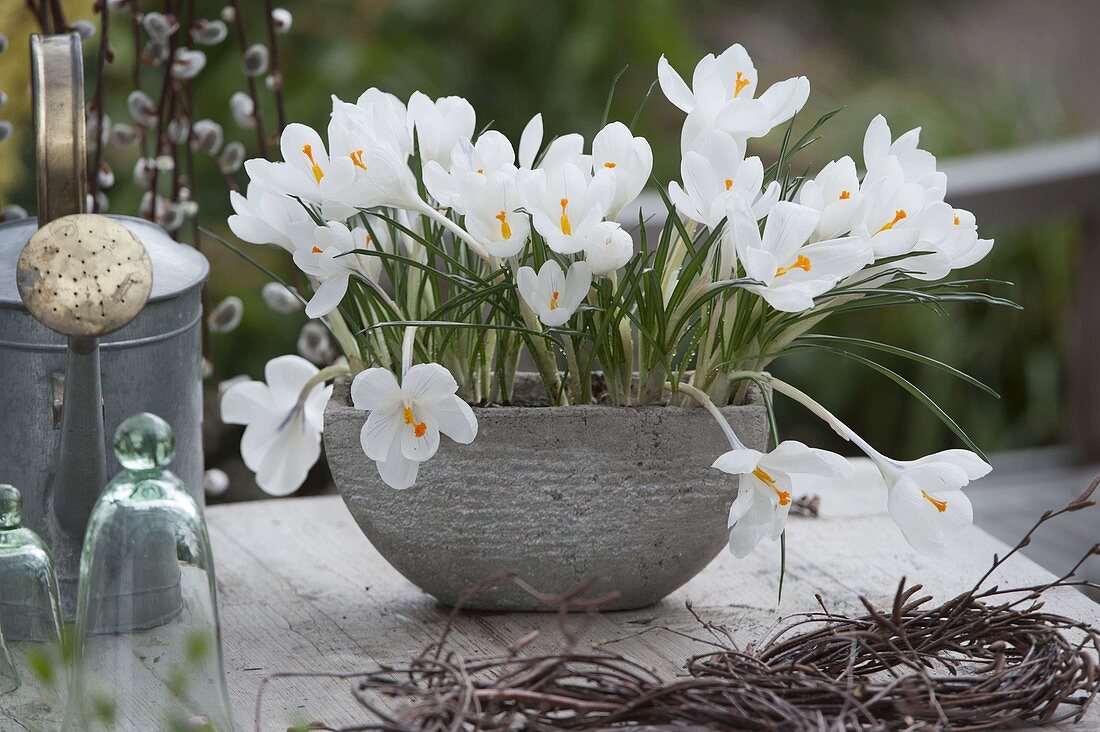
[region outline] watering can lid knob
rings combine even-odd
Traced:
[[[21,525],[22,498],[19,490],[10,484],[0,484],[0,530],[19,529]]]
[[[132,471],[149,471],[167,467],[173,458],[175,451],[173,431],[166,421],[152,413],[139,413],[128,418],[121,423],[115,433],[114,450],[119,463],[125,468]]]

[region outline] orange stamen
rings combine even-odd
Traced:
[[[959,227],[960,223],[960,219],[958,215],[954,215],[954,225]]]
[[[733,98],[737,98],[741,92],[750,82],[750,80],[744,77],[741,71],[736,72],[735,86]]]
[[[850,199],[851,195],[849,191],[848,190],[844,190],[840,193],[839,198],[839,200],[846,200]]]
[[[893,228],[895,224],[906,218],[907,214],[905,210],[896,210],[894,218],[889,222],[888,222],[875,232],[876,234]]]
[[[615,162],[604,162],[604,167],[609,169],[613,169],[617,166]]]
[[[427,426],[425,422],[416,422],[413,410],[409,407],[404,407],[403,414],[404,422],[409,425],[413,426],[414,434],[417,438],[423,437],[426,432]]]
[[[938,512],[942,513],[947,510],[947,502],[943,500],[938,500],[934,498],[922,489],[922,496],[936,508]]]
[[[760,467],[755,467],[751,473],[767,485],[777,494],[780,506],[787,506],[790,502],[790,492],[779,490],[776,484],[774,478]]]
[[[726,192],[727,191],[731,190],[733,183],[732,179],[727,178],[724,182],[725,188]]]
[[[319,184],[324,176],[324,172],[316,162],[313,155],[312,147],[309,143],[302,146],[302,152],[308,159],[312,167],[312,173],[315,177],[315,181]]]
[[[510,225],[507,220],[506,212],[502,210],[495,217],[500,223],[500,232],[502,239],[506,240],[512,238],[512,231]]]
[[[319,247],[315,245],[315,246],[312,247],[312,253],[317,254],[323,253],[323,250]]]
[[[566,210],[569,200],[566,198],[561,198],[560,203],[562,213],[560,219],[560,226],[562,233],[568,236],[572,234],[571,229],[571,224],[568,216]]]
[[[549,302],[549,309],[552,311],[558,309],[559,307],[558,301],[560,293],[557,291],[553,291],[552,296]]]
[[[351,153],[349,155],[352,161],[355,166],[360,168],[365,171],[368,169],[362,161],[362,156],[364,151],[361,149]]]
[[[781,267],[776,270],[775,276],[779,277],[784,275],[795,269],[800,269],[806,272],[811,272],[811,260],[803,254],[798,254],[795,263],[785,267]]]

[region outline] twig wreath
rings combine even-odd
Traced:
[[[728,628],[706,621],[687,605],[707,636],[690,638],[714,649],[686,661],[687,675],[669,680],[627,657],[605,651],[576,651],[577,633],[566,625],[567,612],[594,612],[611,597],[583,598],[588,582],[563,595],[549,598],[512,575],[491,578],[468,594],[501,580],[512,581],[544,604],[559,607],[559,622],[567,647],[557,655],[523,655],[521,651],[539,635],[536,630],[511,646],[506,656],[467,658],[445,648],[459,606],[454,609],[439,639],[406,665],[381,664],[375,670],[337,674],[275,674],[264,680],[256,703],[257,731],[265,686],[276,678],[327,677],[354,679],[353,695],[372,719],[341,729],[314,723],[303,730],[424,730],[601,729],[614,726],[675,724],[753,730],[895,730],[924,729],[981,730],[1018,722],[1046,724],[1082,719],[1100,689],[1100,628],[1043,610],[1043,594],[1057,588],[1098,586],[1076,576],[1088,558],[1100,554],[1100,544],[1094,546],[1064,575],[1046,584],[1007,588],[984,586],[995,571],[1027,545],[1038,528],[1058,516],[1096,505],[1090,496],[1100,483],[1099,478],[1080,496],[1060,510],[1047,510],[1007,554],[995,557],[988,571],[968,590],[937,606],[919,585],[901,581],[890,608],[883,609],[861,596],[867,614],[853,618],[831,612],[818,595],[821,611],[796,615],[756,644],[739,648]],[[685,635],[682,631],[655,625],[633,635],[657,631]],[[401,700],[392,706],[381,702],[388,697]],[[623,639],[602,642],[603,649]]]

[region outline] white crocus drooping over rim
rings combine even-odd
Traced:
[[[375,461],[382,481],[394,489],[405,489],[414,486],[421,463],[433,457],[438,449],[441,432],[460,444],[468,444],[476,438],[478,426],[471,407],[457,395],[458,385],[449,371],[437,363],[423,363],[410,366],[411,348],[407,348],[401,383],[390,370],[374,367],[357,374],[350,387],[354,408],[370,412],[361,432],[361,444],[365,454]]]
[[[820,213],[808,207],[789,202],[778,202],[767,218],[762,236],[751,210],[743,199],[736,199],[730,211],[729,224],[738,254],[749,277],[763,283],[744,286],[750,291],[759,294],[774,308],[787,312],[802,312],[813,307],[815,298],[831,290],[837,283],[873,261],[872,251],[866,240],[858,237],[847,237],[805,244],[818,225]]]
[[[774,84],[757,97],[757,73],[750,56],[741,44],[734,44],[717,57],[710,53],[699,61],[694,71],[691,89],[662,54],[658,64],[658,81],[667,99],[688,114],[682,133],[682,148],[684,152],[695,149],[700,137],[709,129],[720,129],[742,140],[766,135],[773,128],[791,119],[805,105],[810,89],[807,77],[796,77]]]
[[[407,105],[409,133],[414,132],[423,165],[432,160],[449,170],[452,161],[451,154],[460,139],[473,139],[475,130],[476,113],[468,101],[460,96],[447,96],[434,100],[418,91],[412,94]]]
[[[716,459],[712,467],[732,475],[740,476],[738,495],[730,509],[728,524],[730,529],[729,546],[732,553],[739,558],[747,557],[763,539],[777,540],[783,531],[794,495],[794,487],[802,476],[817,476],[838,481],[850,476],[854,470],[843,457],[827,451],[809,447],[800,442],[787,440],[781,443],[768,454],[742,446],[733,448]]]
[[[521,204],[513,173],[499,171],[492,173],[466,172],[457,194],[462,199],[465,212],[465,225],[470,234],[494,257],[505,258],[518,255],[523,248],[530,233],[530,220],[528,216],[517,212]]]
[[[230,201],[235,213],[228,218],[229,229],[240,239],[250,243],[276,245],[292,253],[296,249],[295,241],[307,236],[317,226],[301,203],[283,194],[270,190],[261,181],[252,181],[247,186],[245,196],[236,191],[230,191]]]
[[[515,153],[510,142],[503,134],[494,130],[489,130],[480,135],[475,144],[462,137],[453,149],[449,169],[432,160],[424,164],[423,177],[425,186],[432,197],[444,208],[451,208],[462,214],[466,214],[466,207],[461,195],[463,184],[468,173],[487,175],[502,173],[514,178],[515,168]]]
[[[682,186],[674,181],[669,184],[669,198],[681,214],[712,229],[718,226],[727,215],[731,201],[737,196],[748,202],[757,220],[764,217],[780,197],[780,185],[774,181],[763,190],[764,170],[761,160],[757,157],[744,158],[744,146],[725,132],[711,131],[705,137],[698,152],[689,150],[681,161]]]
[[[615,271],[624,266],[634,254],[634,244],[630,235],[618,222],[605,221],[590,229],[586,236],[584,249],[585,259],[593,275],[602,276]]]
[[[534,227],[552,250],[560,254],[572,254],[583,250],[586,232],[604,219],[614,193],[615,186],[610,169],[602,168],[593,175],[589,175],[572,163],[565,162],[551,170],[519,170],[515,177],[523,205],[530,212]]]
[[[294,252],[293,258],[296,265],[304,272],[320,282],[305,309],[306,315],[311,318],[320,318],[337,308],[347,292],[351,276],[357,276],[377,282],[382,268],[381,258],[351,253],[356,250],[370,250],[383,251],[389,248],[385,242],[377,242],[365,226],[359,226],[350,230],[341,222],[328,222],[326,226],[315,227],[312,245],[300,247]],[[379,226],[377,231],[385,231],[384,227]]]
[[[332,387],[314,387],[302,401],[301,393],[306,384],[319,373],[318,367],[297,355],[285,355],[269,361],[265,368],[265,382],[244,381],[231,386],[221,398],[220,407],[222,419],[225,423],[246,425],[240,448],[245,465],[256,474],[257,485],[267,493],[277,496],[289,495],[299,488],[320,455],[324,408],[332,392]]]
[[[537,274],[532,267],[520,267],[516,274],[516,283],[521,296],[543,324],[549,327],[558,327],[567,323],[587,295],[592,279],[592,272],[587,262],[573,262],[566,274],[557,262],[548,259],[542,266]]]
[[[636,199],[646,184],[652,171],[653,157],[651,146],[645,138],[634,135],[623,122],[613,122],[604,127],[592,140],[592,163],[595,170],[603,168],[611,171],[614,182],[614,192],[606,216],[612,219],[617,218],[624,208]]]

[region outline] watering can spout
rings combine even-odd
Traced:
[[[69,337],[65,377],[66,390],[61,417],[61,430],[53,504],[55,519],[62,530],[73,537],[82,537],[92,509],[107,478],[104,420],[102,402],[101,372],[98,339],[81,337]]]

